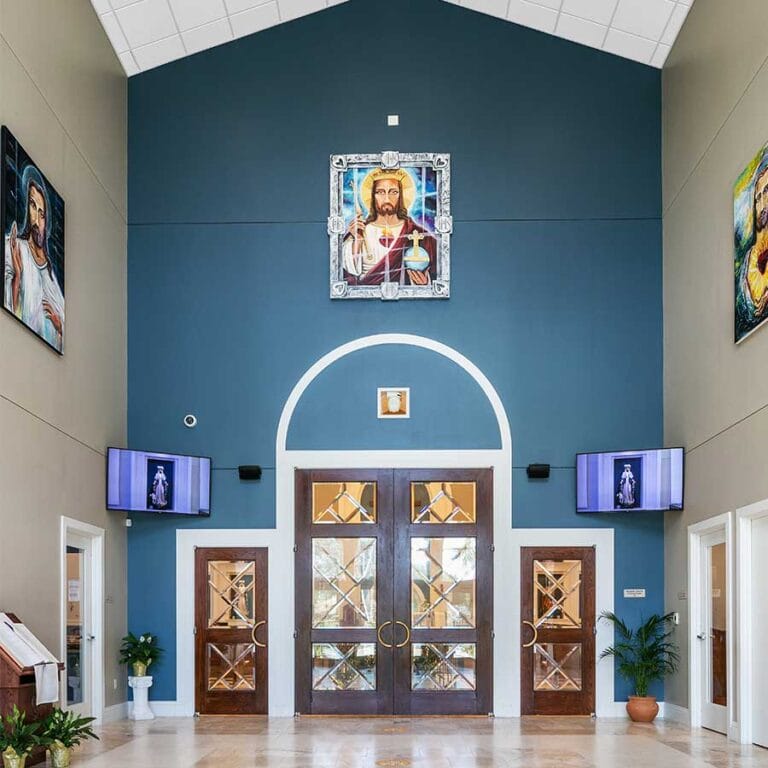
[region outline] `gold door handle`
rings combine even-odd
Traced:
[[[380,644],[386,648],[393,648],[392,644],[386,643],[383,639],[381,634],[383,629],[388,625],[392,624],[392,621],[386,621],[379,626],[377,630],[377,637]]]
[[[267,624],[267,620],[263,620],[253,625],[251,634],[252,640],[255,645],[260,648],[266,648],[267,644],[259,642],[256,638],[256,630],[263,625]]]
[[[405,640],[401,643],[394,646],[397,648],[401,648],[405,646],[409,643],[411,636],[411,632],[409,627],[403,622],[398,620],[394,623],[403,627],[406,631],[406,636]]]
[[[530,643],[524,644],[523,643],[522,648],[529,648],[533,646],[537,642],[538,638],[538,632],[536,626],[530,621],[525,620],[521,623],[530,626],[534,633],[533,638]]]

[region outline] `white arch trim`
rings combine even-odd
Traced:
[[[497,716],[520,716],[519,671],[520,667],[519,592],[520,547],[534,543],[541,546],[562,546],[563,542],[583,541],[597,546],[601,578],[608,586],[598,598],[601,609],[613,610],[613,532],[597,530],[513,530],[511,517],[512,446],[510,425],[502,401],[490,381],[468,358],[448,346],[428,338],[406,334],[382,334],[360,338],[334,349],[312,365],[295,385],[283,408],[276,436],[276,526],[272,529],[177,529],[177,701],[152,703],[156,713],[171,716],[194,714],[194,592],[188,587],[194,580],[194,551],[197,546],[251,546],[268,548],[269,652],[269,714],[276,717],[293,715],[294,698],[294,469],[383,467],[390,468],[439,468],[490,467],[494,474],[494,711]],[[499,426],[502,447],[495,449],[469,450],[307,451],[286,449],[288,432],[296,406],[312,381],[334,362],[360,349],[392,344],[414,346],[436,352],[455,362],[477,382],[493,407]],[[623,710],[623,705],[614,704],[612,668],[598,668],[597,715],[609,715]],[[598,653],[611,640],[598,635]]]
[[[367,348],[384,345],[404,345],[417,347],[435,352],[449,359],[465,370],[479,384],[492,406],[498,423],[501,440],[501,450],[507,452],[511,458],[511,432],[506,412],[500,397],[490,381],[480,369],[465,356],[451,347],[430,338],[409,334],[379,334],[359,338],[336,348],[325,355],[309,368],[294,387],[284,406],[278,427],[276,439],[276,450],[278,458],[287,448],[287,438],[291,420],[299,401],[310,384],[326,369],[340,359],[354,352]]]

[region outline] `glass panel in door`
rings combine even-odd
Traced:
[[[727,615],[726,592],[726,546],[723,542],[710,547],[710,644],[711,659],[710,672],[710,703],[721,706],[727,706]]]
[[[66,697],[68,707],[84,703],[84,681],[87,670],[86,650],[87,634],[85,623],[84,586],[85,548],[67,545],[66,550],[66,603],[67,607],[66,620]]]

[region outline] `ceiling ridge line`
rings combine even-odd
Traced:
[[[605,45],[607,41],[608,35],[613,26],[612,26],[614,22],[618,9],[621,0],[615,0],[615,5],[613,11],[606,27],[606,30],[601,45],[599,49],[605,51]]]

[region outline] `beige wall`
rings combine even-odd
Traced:
[[[0,121],[9,127],[60,193],[66,203],[66,321],[65,354],[61,358],[3,311],[0,317],[0,609],[16,612],[56,654],[60,652],[60,517],[64,515],[106,528],[106,569],[105,704],[110,705],[125,700],[123,671],[116,662],[117,650],[126,625],[126,542],[123,516],[104,512],[104,446],[124,443],[126,426],[126,247],[127,81],[89,0],[0,0]]]
[[[768,496],[768,472],[763,458],[768,432],[768,398],[768,328],[763,328],[737,347],[734,343],[733,215],[732,186],[740,172],[768,139],[768,39],[765,34],[765,0],[738,0],[737,4],[718,0],[696,0],[663,71],[664,295],[665,440],[668,445],[685,445],[687,454],[685,513],[667,515],[665,545],[667,609],[681,611],[680,634],[684,652],[682,671],[667,683],[666,700],[687,707],[687,602],[677,596],[687,590],[687,526]]]

